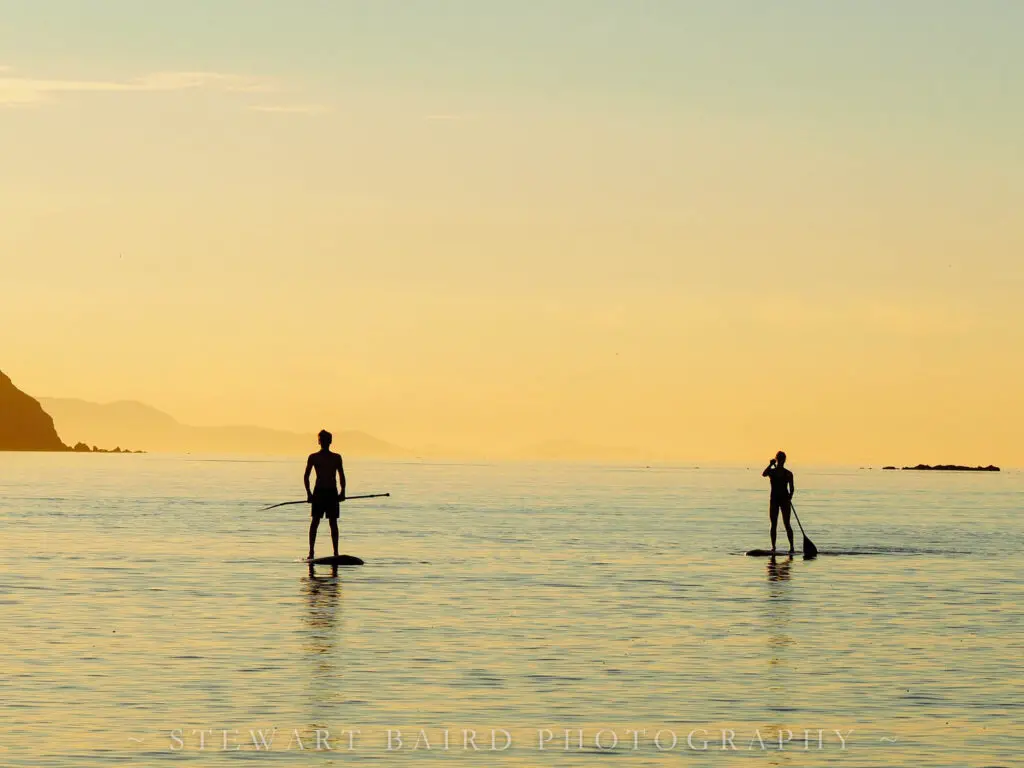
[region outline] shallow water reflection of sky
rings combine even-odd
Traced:
[[[392,491],[392,499],[345,503],[341,550],[366,559],[361,569],[303,565],[306,519],[303,506],[258,512],[262,505],[299,496],[302,462],[205,462],[158,456],[85,456],[0,454],[0,628],[4,635],[4,724],[0,763],[13,766],[219,763],[270,759],[281,765],[318,764],[336,759],[416,765],[460,758],[476,764],[579,765],[580,730],[586,756],[607,750],[629,765],[665,765],[685,757],[700,765],[1009,765],[1019,751],[1022,663],[1021,474],[1009,472],[984,477],[803,469],[798,493],[801,520],[824,555],[816,560],[747,558],[740,553],[767,544],[767,495],[758,468],[632,468],[531,464],[475,465],[349,462],[350,492]],[[270,751],[254,750],[253,732],[277,735]],[[333,750],[316,749],[317,731],[326,731]]]

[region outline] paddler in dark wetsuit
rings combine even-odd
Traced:
[[[770,506],[770,535],[772,552],[776,549],[777,520],[781,509],[784,524],[789,542],[789,551],[791,555],[794,551],[794,535],[790,520],[791,507],[790,502],[795,489],[792,471],[785,469],[786,455],[783,451],[779,451],[762,473],[762,477],[770,478],[771,487]]]
[[[317,436],[322,450],[309,455],[304,475],[304,483],[307,494],[307,500],[311,505],[312,518],[309,533],[309,560],[314,559],[314,548],[320,518],[326,516],[330,526],[334,556],[338,557],[339,537],[338,522],[340,502],[345,500],[346,480],[341,456],[329,450],[332,439],[332,434],[323,429]],[[310,476],[313,469],[317,470],[314,489],[310,491]],[[335,472],[340,480],[340,493],[335,482]]]

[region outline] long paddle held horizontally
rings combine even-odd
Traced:
[[[803,552],[805,558],[813,558],[817,556],[818,552],[817,548],[805,533],[796,511],[795,507],[790,500],[790,507],[803,536]]]
[[[309,503],[307,499],[292,501],[275,504],[262,508],[261,511],[264,511],[287,505],[293,505]],[[389,497],[391,493],[382,493],[378,494],[374,494],[351,496],[347,496],[345,500],[373,498]]]

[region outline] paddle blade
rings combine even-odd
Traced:
[[[818,550],[811,540],[805,535],[803,537],[803,551],[805,559],[815,558],[818,554]]]

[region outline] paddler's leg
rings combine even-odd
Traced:
[[[773,499],[770,502],[770,531],[771,549],[773,552],[776,548],[777,524],[779,509],[777,502]]]
[[[314,514],[312,517],[309,532],[309,554],[308,556],[311,561],[314,557],[314,552],[316,536],[320,518],[320,514]]]
[[[794,533],[790,521],[791,511],[791,507],[787,499],[787,501],[782,502],[782,505],[783,520],[789,542],[789,551],[791,555],[795,550],[794,541]]]
[[[336,558],[339,554],[339,537],[338,518],[332,517],[328,518],[333,546],[334,555]]]

